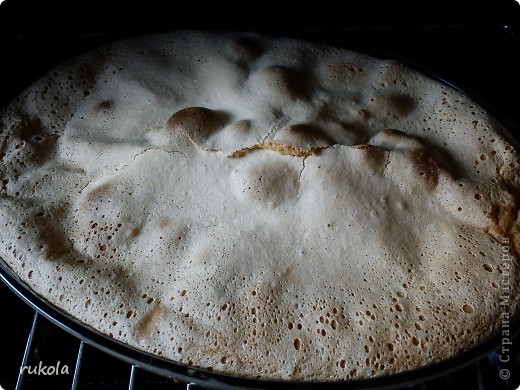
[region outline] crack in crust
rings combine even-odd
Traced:
[[[244,156],[252,151],[261,149],[274,151],[283,155],[289,155],[297,157],[304,158],[308,157],[312,155],[318,154],[321,150],[330,148],[332,146],[318,147],[314,147],[307,149],[300,148],[283,143],[275,141],[266,141],[261,143],[255,144],[238,150],[227,156],[233,158],[239,158]]]

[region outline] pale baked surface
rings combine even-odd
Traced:
[[[519,304],[519,156],[506,130],[468,97],[399,64],[332,47],[288,39],[274,39],[255,34],[179,32],[124,41],[85,54],[53,70],[5,108],[1,118],[0,256],[35,292],[74,317],[113,338],[177,362],[239,376],[300,380],[339,380],[385,375],[428,365],[471,347],[500,327],[505,279],[509,283],[510,313],[516,312]]]

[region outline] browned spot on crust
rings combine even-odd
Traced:
[[[307,150],[313,147],[321,147],[333,145],[335,142],[320,129],[318,127],[306,124],[295,124],[286,127],[275,134],[274,141],[290,145],[294,147]]]
[[[502,245],[507,245],[512,253],[516,255],[517,262],[520,257],[520,224],[518,221],[519,216],[520,190],[518,186],[519,179],[517,164],[512,167],[506,165],[496,167],[497,171],[513,198],[506,201],[502,204],[494,205],[491,210],[487,215],[494,224],[484,229],[485,232]]]
[[[248,132],[250,130],[251,126],[251,121],[249,120],[240,120],[236,122],[235,122],[231,125],[228,128],[234,131],[235,133],[240,134],[244,134]]]
[[[151,309],[143,315],[137,326],[137,335],[138,339],[142,340],[150,336],[166,311],[166,307],[160,304],[157,304]]]
[[[170,117],[166,123],[166,129],[173,131],[180,128],[202,126],[211,116],[211,110],[203,107],[189,107],[178,111]]]
[[[299,135],[304,135],[321,133],[321,131],[315,127],[307,124],[294,124],[296,125],[291,125],[285,128],[286,131],[292,134]]]
[[[501,237],[505,237],[511,228],[516,218],[516,214],[517,208],[514,202],[510,201],[504,204],[497,204],[493,205],[491,211],[486,214],[493,221],[493,226],[488,228],[490,233]]]
[[[113,105],[113,102],[108,100],[103,100],[105,101],[101,101],[95,108],[95,112],[99,113],[100,112],[106,113],[107,111],[112,109]]]
[[[368,144],[359,144],[352,147],[359,150],[364,160],[368,163],[367,168],[370,167],[375,168],[382,164],[385,158],[385,153],[386,153],[384,149],[380,147]]]
[[[191,141],[198,145],[204,142],[211,134],[214,131],[220,127],[225,123],[227,116],[223,113],[200,107],[189,107],[178,111],[169,118],[165,125],[165,129],[168,134],[174,134],[180,132],[184,133]]]
[[[516,222],[517,216],[518,208],[515,202],[509,202],[503,205],[494,205],[491,211],[487,214],[494,224],[483,229],[485,232],[502,245],[508,246],[511,251],[518,259],[520,256],[520,225]]]
[[[513,250],[517,257],[517,259],[520,258],[520,224],[516,222],[511,226],[510,232],[509,230],[510,246],[512,250]]]
[[[83,206],[87,209],[92,211],[111,196],[115,188],[112,183],[105,183],[93,189],[86,194],[83,202]]]
[[[305,81],[297,70],[282,66],[269,66],[259,71],[259,73],[264,81],[264,82],[269,84],[282,94],[293,99],[304,97],[305,93]]]
[[[407,115],[415,108],[416,104],[415,100],[409,96],[404,94],[392,94],[390,95],[383,95],[375,96],[371,101],[373,109],[381,113],[389,113],[399,117],[403,117]]]
[[[393,110],[399,114],[397,115],[403,116],[407,115],[415,108],[416,104],[413,98],[407,95],[391,95],[388,99],[388,101]]]
[[[425,180],[435,184],[438,182],[439,170],[440,170],[438,164],[428,152],[424,150],[418,150],[416,151],[412,151],[411,154],[413,161],[417,167],[420,176],[424,177]]]
[[[497,168],[497,173],[501,176],[509,190],[513,194],[517,200],[517,202],[520,201],[520,167],[517,162],[512,161],[508,164],[505,164]]]

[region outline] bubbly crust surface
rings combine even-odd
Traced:
[[[19,277],[45,299],[87,325],[129,345],[183,364],[228,374],[255,378],[329,381],[387,375],[424,366],[466,350],[499,329],[504,311],[518,311],[520,223],[518,216],[520,159],[508,131],[468,97],[400,64],[338,48],[286,38],[270,38],[254,33],[207,33],[186,31],[121,41],[90,52],[56,68],[20,95],[1,113],[0,256]],[[508,307],[499,305],[507,295]]]

